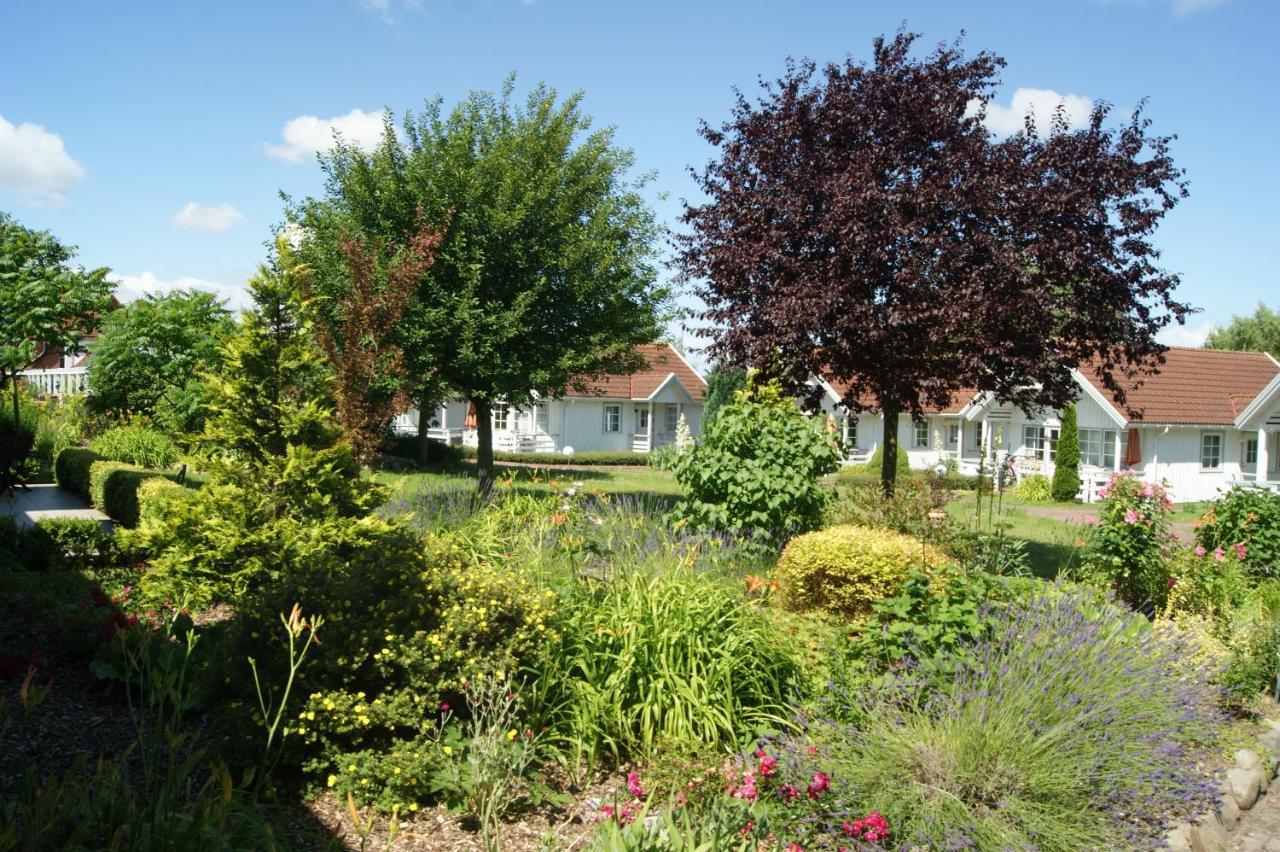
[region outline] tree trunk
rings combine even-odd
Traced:
[[[417,462],[424,467],[429,463],[429,449],[430,445],[429,432],[429,424],[430,418],[428,412],[430,401],[425,393],[417,402],[419,417],[416,451]]]
[[[494,475],[493,439],[491,411],[491,406],[488,400],[474,399],[472,403],[476,413],[476,425],[478,441],[477,454],[477,468],[478,492],[482,495],[488,494],[492,488]]]
[[[898,448],[898,433],[899,411],[896,403],[882,403],[883,425],[883,448],[881,474],[881,482],[883,493],[888,499],[894,495],[896,477],[896,463]]]

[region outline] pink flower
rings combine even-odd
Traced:
[[[1244,560],[1246,556],[1246,549],[1244,545],[1240,543],[1234,545],[1235,554],[1239,560]]]
[[[808,794],[811,799],[816,799],[821,793],[829,791],[830,787],[830,779],[825,773],[819,772],[815,772],[809,785],[807,790]]]
[[[778,764],[776,759],[766,753],[762,749],[756,753],[759,760],[758,771],[761,776],[766,778],[771,777],[776,774]]]
[[[1214,549],[1212,556],[1216,562],[1222,562],[1225,558],[1225,554],[1221,547]]]
[[[742,784],[732,791],[732,797],[747,801],[754,802],[758,796],[758,790],[756,786],[755,777],[753,770],[749,768],[742,772]]]
[[[1133,509],[1131,508],[1126,510],[1125,515],[1125,522],[1130,525],[1136,525],[1139,521],[1139,514]]]
[[[797,843],[793,842],[786,847],[786,852],[804,852],[803,847]]]
[[[756,829],[753,821],[749,821],[739,830],[739,836],[744,837]]]
[[[644,790],[640,780],[639,774],[635,771],[630,771],[627,776],[627,788],[629,793],[634,797],[639,799],[644,797]]]
[[[797,789],[792,784],[785,784],[780,787],[779,792],[785,803],[789,803],[795,799],[798,795]]]
[[[440,708],[440,712],[443,714],[447,714],[451,709],[450,705],[446,702],[447,703],[441,703]]]
[[[1175,541],[1180,541],[1180,534],[1175,531],[1171,531],[1170,536]]]
[[[886,838],[888,834],[888,827],[887,822],[879,812],[873,810],[864,818],[850,822],[846,821],[842,827],[848,836],[868,842],[878,842]]]
[[[1198,557],[1204,557],[1206,554],[1206,549],[1202,546],[1197,546],[1194,551],[1195,555]]]

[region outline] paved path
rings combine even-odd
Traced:
[[[1228,848],[1229,852],[1280,852],[1280,788],[1280,782],[1273,781],[1269,793],[1250,810],[1241,815],[1240,821],[1230,833]]]
[[[1096,522],[1098,517],[1097,509],[1093,506],[1079,505],[1024,505],[1022,510],[1031,515],[1049,518],[1065,522],[1082,524]],[[1194,542],[1195,534],[1195,529],[1193,521],[1179,520],[1171,523],[1171,528],[1178,533],[1183,542]]]
[[[8,495],[0,496],[0,516],[14,517],[19,526],[33,525],[39,520],[49,518],[81,518],[110,523],[109,517],[88,505],[81,497],[54,484],[31,484],[28,490],[18,490]]]

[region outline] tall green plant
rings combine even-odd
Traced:
[[[721,409],[714,422],[704,431],[701,441],[675,461],[674,472],[685,493],[673,511],[673,518],[694,528],[750,533],[778,541],[818,527],[830,493],[819,486],[819,478],[838,469],[841,454],[834,431],[821,418],[807,417],[774,386],[739,392],[734,404]]]
[[[1061,423],[1056,451],[1055,468],[1052,483],[1052,495],[1056,501],[1067,502],[1075,500],[1081,486],[1081,481],[1079,473],[1080,449],[1077,422],[1077,413],[1075,405],[1067,405],[1062,410]]]

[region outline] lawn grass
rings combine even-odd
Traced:
[[[596,489],[606,494],[648,496],[670,501],[679,496],[682,490],[671,473],[644,466],[621,466],[566,469],[546,469],[498,463],[496,467],[498,480],[511,478],[513,490],[533,493],[550,491],[557,486],[563,488],[579,481],[586,490]],[[459,489],[472,486],[475,478],[473,465],[465,465],[452,471],[418,470],[403,472],[381,471],[376,476],[377,480],[392,487],[394,496],[406,497],[424,491]]]

